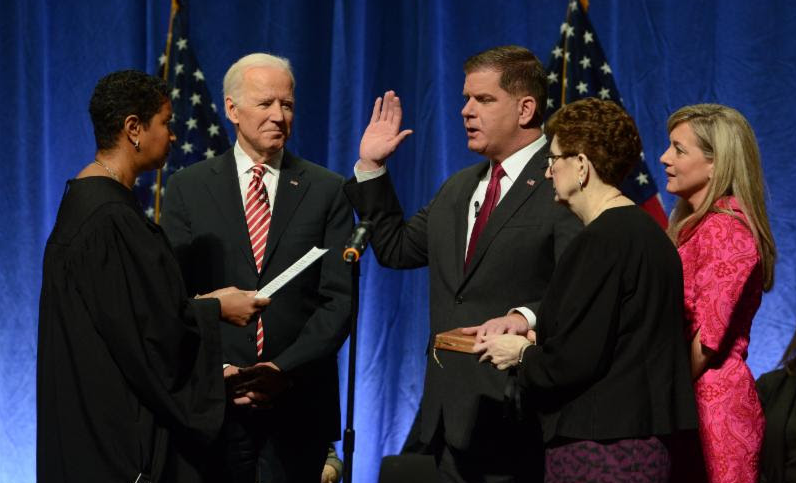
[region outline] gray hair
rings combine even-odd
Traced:
[[[292,72],[289,60],[285,58],[265,53],[252,53],[241,58],[230,66],[223,79],[223,92],[225,98],[230,97],[234,102],[238,102],[243,76],[248,69],[255,67],[271,67],[284,69],[289,74],[293,88],[295,88],[295,79]]]

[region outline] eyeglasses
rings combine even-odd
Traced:
[[[550,154],[546,156],[548,162],[546,167],[552,170],[554,164],[559,160],[557,159],[565,158],[577,155],[577,153],[563,153],[561,154]]]

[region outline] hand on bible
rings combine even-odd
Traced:
[[[362,137],[360,147],[360,160],[359,169],[366,171],[371,171],[383,166],[385,159],[395,151],[397,147],[413,130],[407,130],[399,131],[402,117],[400,102],[394,91],[387,91],[383,99],[380,97],[376,99],[373,110],[371,120]]]
[[[476,335],[476,342],[480,342],[484,341],[487,335],[513,334],[524,335],[529,331],[528,323],[524,316],[516,311],[505,316],[491,319],[485,322],[479,326],[475,326],[462,328],[462,333],[466,335]]]
[[[475,352],[484,352],[478,362],[489,361],[501,370],[507,369],[518,364],[521,354],[526,348],[532,344],[526,337],[518,335],[505,334],[501,335],[488,335],[484,337],[484,342],[477,343],[474,347]]]
[[[263,299],[255,298],[257,291],[243,291],[233,287],[228,287],[208,294],[208,296],[215,296],[219,299],[221,306],[221,317],[228,322],[234,325],[242,327],[256,320],[256,315],[266,306],[270,304],[270,299],[264,298]]]

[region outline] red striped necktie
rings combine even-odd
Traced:
[[[247,190],[245,209],[246,219],[254,258],[258,274],[262,272],[264,255],[271,218],[270,204],[267,190],[264,184],[264,176],[267,172],[265,166],[261,164],[255,164],[252,169],[252,177]],[[256,344],[258,359],[262,355],[264,343],[264,336],[262,320],[260,316],[257,321]]]

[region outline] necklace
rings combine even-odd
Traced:
[[[101,162],[97,159],[95,158],[93,162],[98,165],[102,167],[109,175],[112,179],[118,182],[120,182],[119,176],[112,169]]]
[[[591,221],[595,219],[605,210],[610,203],[624,195],[620,192],[613,195],[604,200],[594,212],[594,214],[591,218]]]

